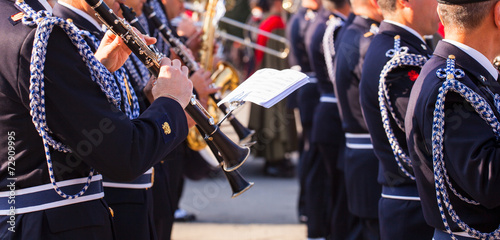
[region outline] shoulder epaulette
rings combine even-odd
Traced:
[[[374,23],[373,23],[370,28],[370,30],[363,35],[366,39],[367,38],[378,33],[379,29],[377,25]]]

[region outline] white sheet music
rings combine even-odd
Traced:
[[[298,71],[290,69],[280,70],[265,68],[257,71],[223,99],[217,104],[220,105],[227,102],[249,101],[264,107],[268,108],[280,101],[291,93],[305,84],[309,82],[307,75]]]

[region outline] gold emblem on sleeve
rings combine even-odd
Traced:
[[[162,126],[163,129],[165,134],[167,135],[171,133],[171,129],[169,124],[167,123],[169,122],[164,122]]]

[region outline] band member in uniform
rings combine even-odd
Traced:
[[[378,162],[373,150],[368,129],[364,120],[359,99],[359,86],[361,78],[361,73],[367,49],[378,30],[378,25],[383,19],[382,13],[375,0],[351,0],[351,6],[355,16],[351,23],[342,29],[341,35],[335,43],[338,49],[335,56],[335,64],[333,81],[338,102],[343,129],[345,133],[346,141],[344,160],[345,179],[347,192],[347,198],[350,211],[361,218],[357,220],[355,233],[361,236],[369,230],[362,231],[365,219],[371,219],[373,228],[379,227],[376,223],[377,215],[376,209],[381,190],[376,180],[377,176]],[[363,178],[358,177],[363,174]]]
[[[378,4],[382,10],[384,21],[380,24],[379,31],[370,44],[365,57],[360,86],[360,99],[365,120],[369,130],[375,154],[380,162],[379,166],[378,181],[382,186],[382,196],[379,202],[379,215],[381,239],[431,239],[432,231],[425,223],[422,214],[419,196],[411,171],[408,158],[403,155],[407,150],[404,131],[404,119],[410,91],[420,71],[422,65],[432,52],[431,47],[426,45],[422,36],[434,34],[437,30],[439,21],[436,11],[436,0],[413,1],[389,0],[379,0]],[[412,59],[407,61],[399,59],[404,57]]]
[[[295,123],[295,118],[292,109],[287,107],[288,98],[287,98],[268,109],[262,107],[255,104],[251,106],[249,122],[249,128],[255,130],[254,139],[258,142],[252,146],[256,157],[263,157],[265,161],[264,170],[265,175],[277,177],[291,177],[295,176],[295,168],[288,155],[297,149],[297,131]],[[259,30],[273,33],[283,37],[285,33],[285,24],[283,16],[282,0],[260,0],[258,4],[265,10],[263,19],[259,26]],[[255,61],[257,69],[264,68],[272,68],[280,70],[289,68],[287,61],[276,56],[256,49],[255,52]],[[257,44],[273,49],[285,49],[283,43],[258,33],[256,40]]]
[[[311,22],[316,17],[319,6],[317,0],[303,0],[298,10],[290,18],[287,23],[285,34],[292,44],[290,46],[290,53],[288,57],[290,68],[298,70],[308,75],[309,79],[309,83],[303,86],[296,91],[296,95],[288,96],[295,99],[300,115],[300,121],[302,128],[302,133],[299,140],[299,150],[300,154],[297,169],[299,179],[300,189],[298,205],[299,220],[302,222],[307,222],[307,217],[304,212],[304,198],[306,173],[308,172],[309,166],[306,161],[310,146],[310,138],[312,126],[314,110],[319,101],[319,93],[316,86],[317,81],[314,73],[311,68],[304,41],[305,37],[305,33]]]
[[[305,197],[308,233],[308,239],[326,239],[330,234],[333,239],[346,239],[351,229],[349,225],[352,217],[347,208],[347,204],[344,179],[342,171],[337,168],[337,160],[341,158],[344,141],[333,85],[329,77],[324,55],[333,53],[324,53],[323,46],[323,40],[326,35],[335,39],[340,28],[350,12],[349,2],[345,0],[330,1],[322,1],[322,5],[316,17],[311,23],[305,37],[306,48],[311,67],[315,74],[318,81],[317,88],[321,95],[320,101],[314,112],[311,140],[311,147],[308,162],[311,166],[307,174]],[[329,26],[332,31],[325,31]]]
[[[156,235],[154,229],[153,221],[152,196],[151,190],[147,190],[152,186],[152,181],[153,169],[149,169],[143,175],[131,182],[125,182],[113,181],[105,177],[103,182],[106,202],[108,203],[114,214],[113,218],[115,234],[118,239],[124,239],[128,238],[137,239],[155,239]],[[89,31],[91,36],[85,36],[90,46],[97,47],[97,42],[93,42],[92,37],[98,39],[102,39],[104,33],[99,19],[95,16],[94,12],[84,0],[76,1],[60,0],[55,5],[53,9],[53,15],[65,19],[70,19],[79,29]],[[130,102],[137,103],[132,107],[139,107],[139,100],[131,82],[143,81],[138,79],[132,79],[131,71],[140,71],[132,65],[132,69],[125,69],[132,57],[130,57],[121,69],[124,75],[115,77],[116,84],[124,84],[126,89],[120,91],[123,105],[127,103],[129,94],[135,95]],[[121,10],[117,1],[106,1],[107,5],[112,7],[116,14],[120,14]],[[138,113],[141,109],[132,109]],[[126,106],[122,106],[123,112]],[[149,73],[146,78],[149,79]]]
[[[2,203],[1,229],[16,226],[12,231],[4,231],[0,234],[2,239],[113,239],[111,213],[103,198],[101,177],[97,172],[117,181],[130,181],[135,179],[164,157],[187,136],[187,122],[183,108],[188,104],[192,90],[192,84],[187,78],[187,69],[181,70],[180,62],[163,59],[161,72],[151,92],[155,100],[140,117],[132,121],[119,110],[120,105],[109,82],[103,81],[94,82],[95,76],[109,76],[123,64],[130,52],[119,38],[108,32],[96,53],[84,52],[85,61],[74,44],[82,48],[89,48],[78,34],[67,35],[63,30],[75,31],[74,25],[42,14],[36,16],[33,10],[43,10],[42,1],[30,1],[25,2],[1,1],[0,14],[9,21],[2,21],[0,28],[5,34],[1,39],[2,62],[1,73],[1,113],[0,128],[14,137],[2,140],[1,146],[8,146],[7,140],[15,144],[10,161],[16,162],[15,169],[8,169],[9,162],[2,162],[2,183],[14,182],[16,193],[21,193],[15,201],[15,206],[8,206],[7,198]],[[47,42],[48,34],[34,35],[37,25],[53,22],[57,25],[53,29]],[[2,188],[2,198],[13,189],[5,184]],[[155,43],[153,39],[145,37],[149,44]],[[7,156],[7,147],[0,150]],[[15,207],[14,215],[7,211]],[[14,181],[8,180],[6,176],[15,177]],[[43,73],[36,71],[43,65]],[[24,21],[22,16],[32,16]],[[30,75],[30,65],[35,72]],[[35,61],[31,64],[32,53]],[[43,43],[48,43],[46,51]],[[88,184],[88,176],[93,177]],[[101,59],[102,65],[95,59]],[[30,101],[33,109],[30,113]]]
[[[198,171],[207,174],[210,169],[207,168],[207,164],[201,155],[196,151],[192,150],[188,147],[186,142],[183,142],[163,160],[155,166],[154,184],[152,188],[153,192],[154,214],[154,222],[158,239],[164,240],[170,239],[174,221],[176,218],[183,219],[195,218],[195,216],[177,208],[182,194],[184,183],[184,176],[194,176],[190,172]],[[182,2],[178,0],[161,1],[157,0],[152,0],[148,2],[153,9],[157,17],[167,26],[176,31],[170,24],[172,19],[183,13],[184,9]],[[217,92],[218,88],[206,88],[211,84],[210,73],[201,68],[191,76],[194,87],[202,105],[206,105],[208,100],[208,95]],[[151,32],[155,32],[154,36],[161,38],[158,31],[151,22],[149,24]],[[176,212],[184,212],[184,216],[176,216]],[[199,175],[195,178],[200,178],[204,176]],[[201,36],[196,35],[197,39]],[[199,170],[204,168],[204,171]]]
[[[497,40],[500,35],[500,2],[496,0],[439,0],[438,13],[445,29],[445,39],[439,42],[431,59],[425,64],[411,92],[405,123],[408,145],[426,222],[435,229],[433,239],[438,240],[461,239],[500,239],[499,231],[500,219],[500,204],[498,152],[498,120],[500,116],[498,103],[500,88],[498,82],[498,71],[491,65],[495,57],[500,55],[500,47]]]

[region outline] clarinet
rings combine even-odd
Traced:
[[[183,61],[190,71],[192,73],[193,73],[200,69],[200,68],[196,61],[189,56],[186,46],[174,35],[170,28],[163,24],[159,18],[156,14],[154,10],[148,3],[143,3],[143,12],[151,22],[155,28],[159,30],[161,36],[165,41]]]
[[[140,23],[138,17],[137,19],[135,11],[122,3],[119,3],[120,7],[122,11],[122,14],[124,17],[129,23],[131,25],[137,29],[143,34],[147,34],[146,30],[144,28]]]
[[[200,69],[199,65],[191,56],[187,51],[186,47],[174,34],[169,27],[162,23],[162,22],[156,14],[153,8],[147,3],[143,3],[143,11],[146,16],[151,22],[155,28],[159,30],[160,34],[162,37],[182,60],[189,69],[191,73],[193,73]],[[240,140],[249,139],[253,135],[255,131],[247,128],[242,125],[235,117],[231,112],[228,113],[227,107],[223,104],[218,107],[227,117],[231,124],[235,130]],[[221,100],[220,97],[214,94],[209,94],[216,104]]]
[[[190,101],[185,110],[202,130],[205,134],[205,140],[212,141],[224,160],[224,170],[229,171],[233,171],[240,167],[247,159],[250,154],[250,148],[245,146],[242,147],[237,145],[223,133],[210,115],[201,105],[192,94]],[[101,0],[85,0],[96,12],[96,16],[116,35],[120,37],[131,50],[146,66],[153,76],[159,76],[161,55],[149,48],[133,29],[125,20],[121,19]]]

